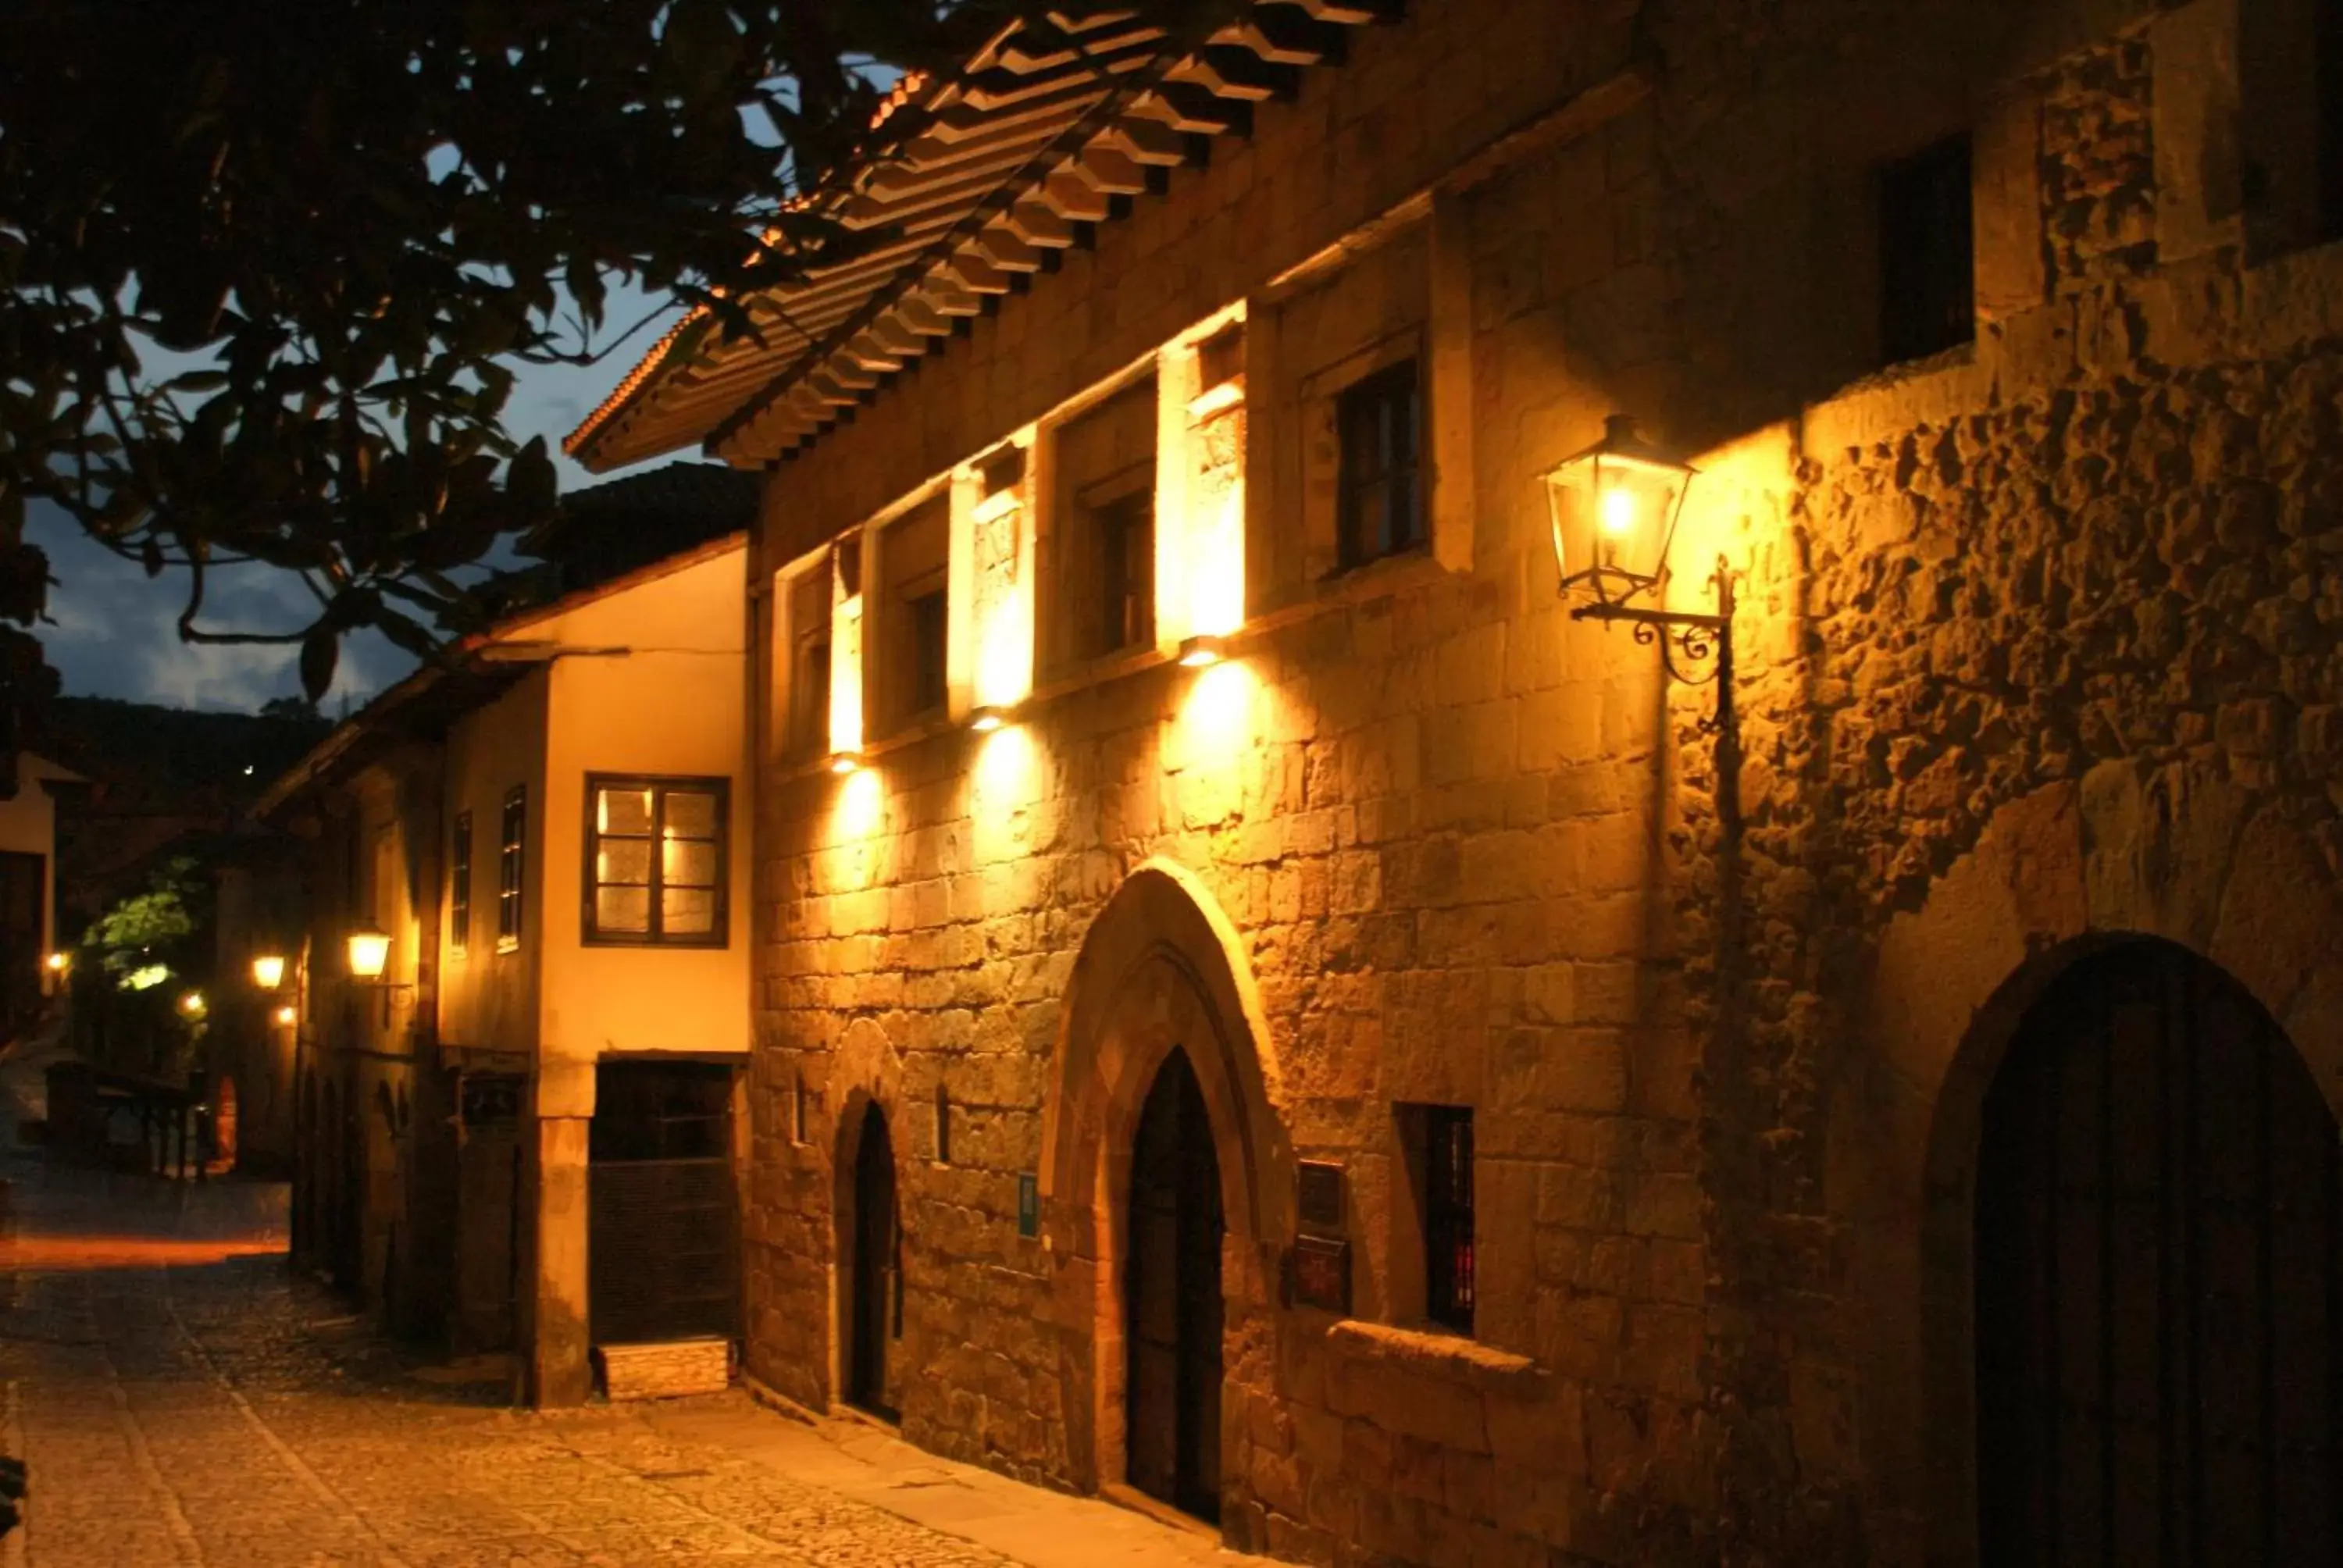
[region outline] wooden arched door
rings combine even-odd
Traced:
[[[2142,940],[2079,960],[2028,1012],[1986,1101],[1975,1213],[1980,1562],[1996,1568],[2156,1568],[2343,1563],[2338,1479],[2343,1417],[2343,1175],[2338,1175],[2338,1126],[2298,1053],[2256,1001],[2223,972],[2175,945]]]
[[[1126,1345],[1126,1481],[1138,1490],[1201,1518],[1217,1522],[1220,1510],[1220,1432],[1224,1313],[1221,1251],[1225,1229],[1217,1156],[1203,1093],[1185,1052],[1175,1048],[1159,1070],[1141,1111],[1132,1151],[1124,1278]]]
[[[899,1204],[891,1142],[884,1112],[874,1101],[866,1108],[855,1153],[852,1184],[849,1305],[848,1402],[892,1420],[900,1408],[892,1349],[901,1329]]]

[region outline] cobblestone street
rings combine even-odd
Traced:
[[[5,1451],[29,1460],[32,1489],[25,1526],[6,1540],[0,1562],[58,1568],[406,1564],[417,1568],[700,1563],[971,1568],[1016,1563],[1169,1568],[1220,1555],[1204,1538],[1094,1501],[1067,1498],[931,1458],[880,1432],[837,1422],[811,1427],[733,1397],[538,1414],[508,1407],[496,1369],[417,1365],[384,1344],[337,1299],[285,1267],[282,1188],[226,1181],[203,1189],[48,1167],[19,1153],[7,1161],[15,1221],[0,1278],[0,1378],[5,1378]]]

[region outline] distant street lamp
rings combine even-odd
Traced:
[[[278,1006],[274,1011],[273,1019],[277,1025],[290,1028],[297,1022],[297,1009],[290,1003]]]
[[[1569,611],[1573,618],[1629,623],[1639,645],[1659,644],[1668,675],[1688,684],[1720,683],[1720,713],[1732,679],[1730,633],[1735,604],[1729,565],[1721,555],[1711,579],[1718,608],[1715,613],[1673,611],[1657,605],[1669,573],[1669,555],[1686,493],[1698,472],[1686,459],[1641,437],[1629,416],[1611,415],[1601,441],[1566,459],[1544,476],[1562,596],[1577,601]],[[1707,675],[1688,676],[1684,665],[1715,660]],[[1704,719],[1700,728],[1714,734],[1722,720]]]
[[[354,978],[364,980],[379,980],[385,972],[391,941],[390,936],[377,927],[367,926],[351,930],[347,938],[347,950],[349,971]]]
[[[179,1010],[192,1018],[202,1016],[206,1008],[206,999],[200,991],[191,990],[183,994],[178,1000]]]
[[[274,991],[281,987],[287,961],[282,954],[264,953],[254,957],[251,961],[251,971],[256,986],[264,990]]]

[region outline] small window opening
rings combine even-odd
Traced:
[[[1973,208],[1970,137],[1966,132],[1942,140],[1880,170],[1878,191],[1882,363],[1894,364],[1926,357],[1975,338]]]
[[[1469,1108],[1430,1106],[1423,1108],[1423,1137],[1420,1178],[1426,1284],[1425,1317],[1433,1322],[1467,1335],[1473,1332],[1475,1300],[1475,1257],[1473,1112]]]
[[[940,1164],[951,1163],[950,1111],[948,1089],[939,1081],[934,1090],[935,1161]]]
[[[1426,541],[1421,479],[1422,398],[1417,361],[1412,357],[1370,374],[1337,394],[1336,419],[1340,472],[1339,518],[1341,565],[1346,568],[1421,548]]]

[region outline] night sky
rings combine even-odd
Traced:
[[[54,579],[48,603],[52,624],[37,628],[66,692],[203,709],[252,710],[273,697],[299,694],[294,646],[204,647],[180,642],[176,625],[187,588],[184,572],[147,579],[142,568],[88,540],[59,512],[35,505],[28,522],[28,537],[49,552]],[[518,380],[508,408],[508,425],[520,438],[542,432],[555,453],[564,492],[600,480],[558,454],[559,440],[605,397],[666,327],[663,320],[641,330],[600,365],[587,367],[515,366]],[[216,570],[207,580],[205,627],[216,629],[263,630],[298,628],[314,611],[315,600],[297,580],[266,567]],[[414,661],[375,634],[346,638],[335,686],[324,707],[335,715],[346,696],[354,706],[405,673]],[[633,324],[649,304],[641,296],[613,290],[608,318],[620,329]]]

